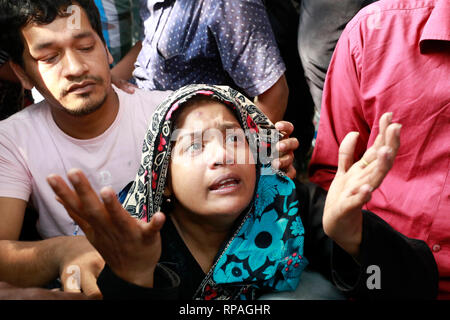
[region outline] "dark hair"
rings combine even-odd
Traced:
[[[23,38],[21,35],[21,29],[29,23],[34,23],[42,25],[49,24],[54,21],[57,17],[64,17],[69,15],[67,8],[71,5],[78,5],[85,11],[91,26],[96,32],[105,44],[105,41],[102,32],[100,16],[98,9],[93,0],[0,0],[0,49],[6,51],[13,62],[23,66],[23,56],[24,47]]]

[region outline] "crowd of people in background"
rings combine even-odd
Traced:
[[[450,298],[449,221],[450,201],[450,3],[446,0],[103,0],[58,0],[51,3],[34,0],[0,1],[0,265],[0,299],[172,298],[291,299],[335,299]],[[234,128],[258,133],[256,147],[273,143],[280,156],[267,165],[256,160],[256,177],[249,175],[255,168],[240,170],[216,149],[213,138],[202,145],[190,144],[189,170],[174,165],[169,156],[183,145],[171,131],[176,128],[216,128],[219,123],[234,123]],[[220,208],[235,214],[226,219],[215,209],[212,222],[200,208],[214,208],[213,201],[192,208],[182,200],[189,190],[175,174],[200,187],[205,177],[221,170],[231,170],[225,178],[230,195],[238,189],[240,195]],[[378,265],[384,278],[382,288],[367,288],[367,266]],[[193,160],[197,147],[213,150],[214,159],[201,166]],[[74,265],[81,271],[76,287],[67,284],[73,273],[66,271]],[[263,136],[266,128],[281,132],[279,141]],[[78,30],[67,23],[78,12]],[[274,181],[264,178],[263,168],[273,171]],[[210,248],[197,240],[210,236]],[[222,189],[216,180],[207,190]],[[40,99],[33,98],[32,90],[39,91]],[[252,137],[244,139],[251,149]],[[67,11],[74,4],[80,11]],[[247,218],[261,213],[256,221]],[[278,217],[268,221],[271,212]],[[282,234],[278,244],[273,239]]]

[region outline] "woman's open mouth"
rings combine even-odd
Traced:
[[[221,176],[219,178],[215,179],[213,183],[208,187],[211,192],[223,194],[227,193],[231,193],[236,191],[240,189],[241,183],[241,181],[236,175],[232,174],[229,174]]]

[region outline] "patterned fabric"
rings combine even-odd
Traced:
[[[242,89],[248,96],[254,97],[266,91],[282,76],[285,70],[265,8],[260,0],[229,0],[225,1],[209,0],[141,0],[141,14],[145,35],[134,73],[138,86],[148,90],[176,90],[185,85],[197,83],[204,83],[216,85],[227,85]]]
[[[136,179],[132,184],[123,204],[127,211],[136,218],[149,221],[154,213],[160,210],[162,202],[171,153],[171,136],[177,112],[184,103],[196,95],[206,95],[222,102],[232,110],[246,134],[250,148],[257,162],[257,184],[252,203],[246,211],[242,213],[238,225],[231,238],[223,248],[214,264],[195,294],[196,299],[253,299],[258,289],[265,289],[278,291],[294,290],[297,286],[301,272],[308,263],[303,256],[304,229],[298,212],[299,204],[296,198],[295,184],[281,172],[273,169],[270,164],[270,156],[265,158],[264,154],[272,155],[270,147],[278,141],[279,135],[265,115],[259,111],[253,103],[235,90],[228,87],[200,85],[191,85],[182,88],[175,92],[156,109],[144,142],[141,164]],[[260,152],[266,148],[268,152]]]

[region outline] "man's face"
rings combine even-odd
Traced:
[[[86,115],[100,108],[104,102],[111,88],[111,80],[109,66],[112,62],[112,58],[101,39],[91,26],[84,10],[78,10],[70,17],[58,17],[51,23],[46,25],[28,24],[21,30],[25,47],[23,55],[24,61],[24,69],[29,79],[52,106],[61,108],[71,115]],[[79,25],[72,22],[79,18]],[[76,13],[80,17],[73,17]]]

